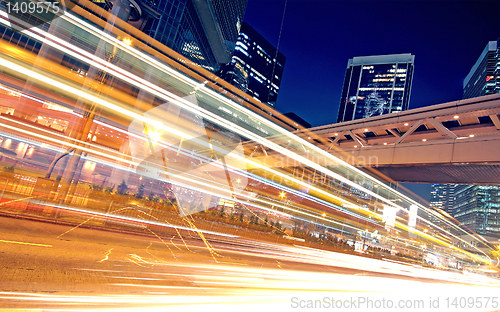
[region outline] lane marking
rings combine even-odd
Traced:
[[[19,244],[28,245],[44,247],[52,247],[52,245],[40,244],[34,243],[20,242],[14,241],[0,240],[0,242],[6,243]]]

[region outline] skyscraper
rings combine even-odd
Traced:
[[[489,41],[478,59],[464,80],[463,85],[463,98],[466,99],[496,93],[500,93],[500,39],[496,41]]]
[[[141,0],[136,2],[132,1],[136,8],[131,14],[129,23],[180,54],[208,70],[214,72],[220,69],[220,65],[230,62],[246,8],[248,0]],[[112,2],[100,0],[92,0],[97,4],[109,10]]]
[[[243,22],[236,44],[235,51],[230,63],[223,67],[219,73],[220,77],[262,102],[273,108],[275,107],[285,63],[286,57],[249,25]]]
[[[500,238],[500,188],[497,186],[459,185],[456,188],[454,198],[453,216],[470,229],[479,234],[491,236]]]
[[[337,122],[359,119],[400,111],[408,109],[411,91],[414,63],[414,55],[408,54],[395,54],[391,55],[356,57],[349,59],[346,71],[338,115]]]
[[[455,189],[457,185],[455,184],[432,184],[431,188],[431,192],[430,205],[437,208],[441,209],[445,211],[451,215],[453,207]]]
[[[500,237],[500,186],[462,185],[457,185],[455,189],[453,208],[451,214],[457,219],[472,230],[480,234],[496,237]],[[500,93],[500,55],[499,46],[500,40],[489,42],[464,80],[463,85],[463,99],[472,98],[496,93]]]

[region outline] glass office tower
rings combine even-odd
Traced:
[[[284,55],[279,51],[256,31],[246,23],[243,23],[236,45],[234,55],[230,63],[223,67],[219,73],[220,77],[262,102],[273,108],[275,107],[285,63],[286,59]]]
[[[500,225],[499,221],[500,215],[500,186],[478,185],[462,185],[456,187],[455,200],[453,207],[452,215],[477,233],[496,237],[500,237]],[[500,55],[499,44],[500,40],[487,42],[488,43],[464,80],[463,85],[463,99],[472,98],[496,93],[500,93]]]
[[[443,210],[452,215],[452,211],[454,200],[454,195],[457,184],[431,184],[431,192],[430,205]]]
[[[453,215],[454,217],[476,233],[496,237],[500,237],[500,195],[499,197],[500,190],[498,186],[461,185],[459,185],[455,188]]]
[[[141,0],[136,2],[130,1],[132,7],[132,2],[137,7],[129,19],[129,23],[144,32],[148,35],[204,68],[213,72],[218,71],[221,65],[230,62],[246,8],[248,0]],[[93,0],[99,5],[109,11],[112,7],[112,2],[99,0]]]
[[[463,85],[463,98],[466,99],[496,93],[500,93],[500,39],[496,41],[489,41],[477,61],[471,69],[469,73],[464,80]]]
[[[408,109],[411,91],[414,63],[414,55],[408,54],[356,57],[348,61],[337,121],[340,122],[371,117],[394,112],[397,112]]]

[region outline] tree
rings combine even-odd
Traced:
[[[121,184],[117,187],[117,193],[121,195],[126,195],[127,193],[128,187],[124,179]]]
[[[114,186],[114,185],[110,186],[109,186],[105,188],[105,193],[111,194],[113,192]]]
[[[152,203],[156,203],[155,204],[160,202],[160,198],[157,196],[150,195],[149,199]]]
[[[4,166],[3,169],[4,172],[9,172],[14,173],[15,169],[15,164],[11,165],[13,166]]]
[[[141,183],[138,189],[138,191],[136,195],[136,198],[141,199],[144,197],[144,192],[145,188],[144,184]]]
[[[91,186],[90,186],[92,190],[97,191],[102,191],[103,189],[103,185],[96,183],[92,183]]]

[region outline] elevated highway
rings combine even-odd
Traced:
[[[299,136],[319,146],[325,151],[348,163],[380,173],[379,177],[398,182],[451,183],[478,184],[500,184],[500,120],[498,115],[500,111],[500,94],[446,103],[376,117],[317,127],[298,132]],[[280,155],[277,159],[272,153],[261,146],[254,146],[254,156],[269,165],[280,167],[298,167],[301,165]],[[288,147],[303,155],[309,155],[306,147],[302,146]],[[334,167],[335,163],[323,163],[323,159],[317,157],[314,161]]]
[[[427,253],[438,253],[442,259],[459,259],[464,263],[493,263],[490,255],[464,239],[460,243],[473,249],[474,254],[455,246],[457,234],[473,234],[449,217],[408,196],[362,170],[414,165],[449,164],[470,161],[483,165],[497,155],[495,149],[487,159],[489,145],[496,146],[498,126],[498,97],[494,97],[449,103],[408,112],[308,130],[297,130],[298,125],[215,76],[191,63],[120,19],[109,25],[112,16],[90,1],[75,6],[70,13],[61,16],[49,28],[29,27],[24,21],[4,15],[0,16],[0,31],[13,23],[23,28],[21,40],[0,39],[0,126],[1,152],[7,154],[0,164],[2,179],[1,199],[9,202],[8,208],[27,213],[55,219],[65,218],[70,211],[95,216],[115,217],[120,214],[138,224],[189,229],[199,233],[209,225],[211,232],[229,235],[220,223],[253,229],[283,238],[290,236],[303,241],[340,238],[354,248],[364,248],[367,234],[372,235],[378,248],[424,261]],[[478,141],[485,150],[479,158],[458,161],[459,145]],[[45,202],[32,202],[33,192]],[[36,40],[36,50],[25,45]],[[464,152],[480,147],[466,146]],[[489,251],[494,248],[483,241]],[[20,201],[30,202],[22,207]]]

